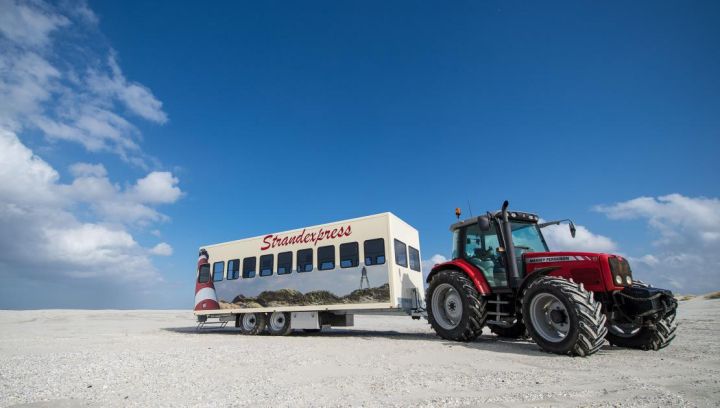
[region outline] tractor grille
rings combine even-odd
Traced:
[[[616,276],[621,276],[622,285],[625,286],[627,285],[626,281],[626,277],[628,276],[632,277],[632,271],[629,264],[627,260],[623,258],[611,257],[608,260],[611,273],[614,280]]]

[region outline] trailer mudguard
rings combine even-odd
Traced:
[[[437,264],[433,267],[426,280],[429,283],[432,278],[439,272],[445,270],[456,270],[465,273],[472,281],[479,292],[483,295],[488,295],[491,293],[491,289],[483,273],[476,267],[463,259],[457,259],[439,264]]]

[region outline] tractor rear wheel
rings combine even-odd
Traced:
[[[247,313],[239,316],[239,327],[242,334],[249,335],[255,335],[259,334],[263,332],[266,326],[266,317],[264,313]]]
[[[491,331],[493,333],[500,337],[514,339],[525,337],[527,336],[527,332],[526,328],[524,324],[521,320],[517,320],[516,322],[510,325],[506,326],[494,324],[487,324]]]
[[[659,321],[652,327],[639,327],[631,325],[610,323],[607,335],[606,337],[610,344],[622,347],[646,350],[652,350],[657,351],[667,346],[676,336],[677,323],[675,321],[676,315],[674,311],[672,314]]]
[[[604,342],[607,331],[606,324],[606,317],[602,312],[600,303],[595,301],[591,293],[585,290],[583,286],[562,278],[552,277],[542,277],[533,282],[526,290],[522,300],[522,308],[523,318],[532,339],[543,349],[553,353],[577,356],[588,356],[598,351]]]
[[[432,327],[440,337],[448,340],[459,341],[472,341],[480,335],[487,316],[486,307],[486,302],[479,293],[470,279],[464,273],[453,270],[439,271],[429,284],[426,296],[428,300],[428,319]]]

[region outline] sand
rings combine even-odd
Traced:
[[[680,303],[678,337],[668,348],[654,353],[607,346],[590,358],[574,358],[544,353],[532,342],[501,340],[487,332],[478,340],[469,344],[447,342],[435,336],[425,320],[414,321],[407,317],[356,316],[356,327],[313,334],[296,333],[288,337],[242,336],[233,329],[195,333],[193,315],[186,311],[97,311],[71,310],[0,311],[0,406],[46,407],[109,406],[483,406],[714,406],[720,405],[720,300],[694,299]]]

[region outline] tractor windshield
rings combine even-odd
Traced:
[[[528,223],[512,222],[512,237],[514,245],[516,248],[516,256],[520,256],[524,252],[548,252],[548,248],[536,224]]]

